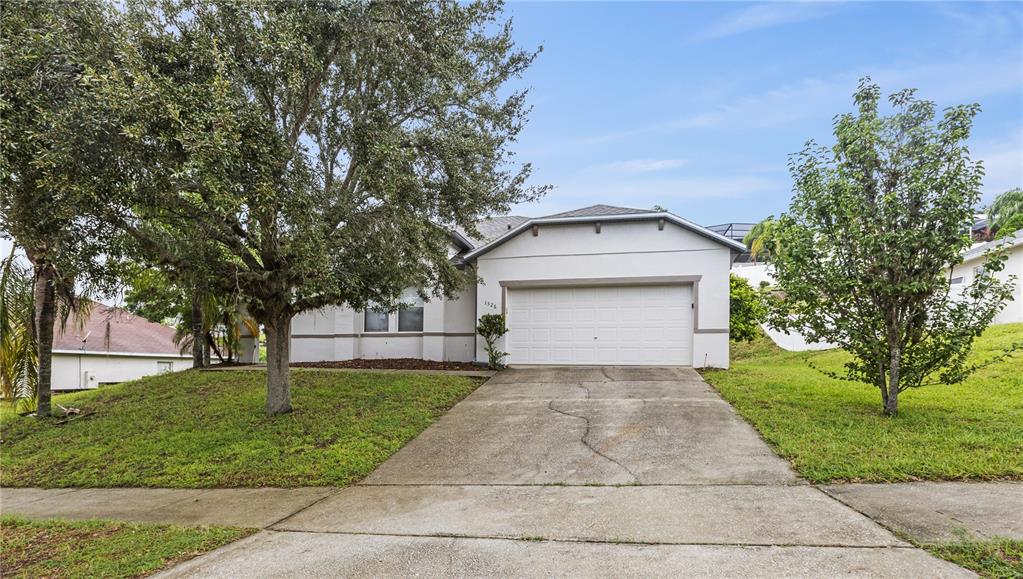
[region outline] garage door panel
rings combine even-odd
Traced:
[[[692,326],[691,285],[670,286],[614,286],[610,287],[513,289],[508,292],[509,362],[523,364],[658,364],[691,365]]]

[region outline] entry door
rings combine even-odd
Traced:
[[[609,365],[692,365],[692,285],[681,285],[633,286],[617,286],[510,289],[507,296],[509,364]]]

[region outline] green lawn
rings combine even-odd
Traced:
[[[196,556],[248,535],[252,530],[217,527],[192,528],[162,525],[146,525],[106,521],[33,521],[4,516],[0,521],[0,566],[4,577],[48,577],[52,578],[97,577],[140,577]]]
[[[1018,578],[1023,577],[1023,541],[1003,539],[973,541],[944,545],[921,545],[936,556],[971,570],[984,577],[1002,579]]]
[[[782,351],[765,337],[752,344],[733,346],[732,369],[705,371],[704,375],[799,473],[813,482],[939,480],[1023,478],[1023,356],[1019,355],[985,368],[960,385],[923,387],[900,394],[900,415],[893,419],[882,417],[880,394],[874,387],[831,379],[807,364],[838,370],[848,355],[841,351],[794,353]],[[984,360],[1013,343],[1023,341],[1023,324],[993,326],[975,342],[974,359]]]
[[[265,415],[265,373],[260,371],[205,371],[189,370],[56,398],[61,404],[96,413],[59,427],[53,422],[18,416],[7,410],[0,416],[0,432],[3,440],[0,455],[0,484],[7,486],[76,487],[232,487],[346,485],[365,476],[480,384],[482,379],[457,376],[291,370],[294,412],[270,418]]]

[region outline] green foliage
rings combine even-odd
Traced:
[[[990,229],[1000,233],[1006,230],[1013,232],[1023,227],[1021,221],[1023,214],[1023,189],[1017,187],[998,195],[987,210]]]
[[[12,250],[11,254],[0,263],[0,391],[5,403],[13,407],[18,406],[23,410],[28,410],[35,402],[37,387],[37,346],[33,329],[34,309],[31,272],[19,265]]]
[[[193,331],[192,290],[175,283],[167,273],[160,269],[150,268],[133,268],[131,274],[126,276],[128,287],[125,293],[125,308],[156,323],[170,324],[176,328],[174,340],[183,353],[191,351],[194,337]],[[205,343],[222,362],[236,361],[241,347],[241,330],[244,326],[249,335],[259,336],[258,324],[250,317],[243,315],[239,308],[239,296],[207,292],[202,296],[201,309],[201,334]]]
[[[484,348],[488,355],[488,364],[491,369],[500,369],[504,367],[504,359],[508,354],[500,350],[497,345],[497,341],[508,332],[505,316],[502,314],[485,314],[480,316],[476,331],[484,338],[485,344]]]
[[[779,222],[773,215],[757,223],[747,234],[743,239],[743,242],[747,247],[750,253],[751,259],[755,262],[758,258],[763,257],[769,258],[778,252],[778,247],[777,230]]]
[[[1018,213],[1009,217],[1003,221],[994,236],[994,239],[1001,239],[1014,236],[1016,232],[1023,230],[1023,213]]]
[[[289,411],[286,373],[287,329],[294,314],[334,304],[363,309],[371,302],[391,307],[410,286],[435,295],[455,295],[465,278],[448,259],[449,230],[458,226],[472,233],[479,218],[535,198],[547,189],[526,186],[531,167],[516,164],[509,148],[524,125],[528,111],[524,92],[508,92],[506,82],[524,73],[537,54],[517,49],[508,23],[500,20],[501,3],[486,1],[460,3],[407,0],[385,2],[249,3],[180,0],[159,3],[127,2],[124,45],[113,72],[96,71],[85,79],[100,95],[98,117],[115,116],[111,133],[125,136],[105,166],[138,167],[122,187],[103,215],[133,239],[149,259],[201,281],[213,277],[227,290],[241,293],[248,309],[266,328],[269,349],[268,412]]]
[[[363,478],[479,385],[481,379],[460,376],[368,373],[296,370],[294,374],[296,412],[270,417],[263,415],[265,373],[256,371],[189,370],[57,397],[63,405],[77,407],[91,416],[59,426],[21,417],[7,410],[0,415],[4,441],[0,461],[0,486],[84,487],[261,487],[344,486]]]
[[[730,277],[730,313],[729,334],[730,340],[750,342],[760,335],[760,323],[766,319],[767,307],[763,295],[752,287],[747,280],[732,273]]]
[[[1023,397],[1023,381],[1019,358],[1005,359],[980,369],[960,384],[908,390],[904,395],[906,406],[895,421],[880,415],[876,409],[876,390],[869,386],[859,385],[821,375],[817,367],[827,372],[839,372],[852,356],[838,349],[818,352],[790,352],[780,349],[767,337],[735,345],[729,371],[705,371],[703,375],[800,475],[813,482],[889,482],[923,480],[966,480],[1023,479]],[[992,325],[976,341],[970,362],[979,363],[995,355],[1023,337],[1023,324]]]
[[[46,520],[41,521],[5,516],[0,519],[0,542],[4,547],[0,554],[0,564],[6,577],[30,578],[35,577],[62,578],[87,577],[130,578],[143,576],[207,552],[251,534],[256,530],[219,527],[187,527],[90,520],[83,521]]]
[[[50,412],[50,380],[52,365],[52,328],[57,317],[62,325],[77,304],[76,290],[111,290],[115,281],[107,266],[107,256],[116,248],[109,243],[113,231],[108,223],[96,217],[92,202],[107,181],[98,181],[90,171],[105,143],[117,139],[117,133],[103,130],[104,115],[91,115],[94,92],[81,80],[87,71],[112,57],[116,35],[113,30],[113,11],[106,3],[96,0],[73,2],[6,2],[0,12],[0,235],[12,238],[33,265],[35,346],[37,416],[46,417]]]
[[[788,213],[782,216],[777,233],[780,249],[773,260],[777,281],[785,296],[783,307],[773,309],[772,322],[778,329],[797,328],[810,340],[836,343],[852,354],[842,375],[846,379],[873,385],[880,390],[885,414],[895,415],[899,392],[928,384],[953,384],[961,382],[977,368],[966,361],[974,338],[984,330],[1010,295],[1010,285],[991,275],[1004,267],[1005,254],[992,254],[984,265],[988,275],[979,276],[957,297],[950,292],[947,268],[961,262],[961,254],[972,242],[961,226],[971,220],[980,195],[981,165],[969,159],[966,143],[978,105],[948,107],[936,124],[934,103],[917,99],[912,89],[896,93],[888,99],[895,112],[890,117],[879,114],[880,88],[865,78],[854,96],[858,112],[837,116],[834,126],[836,144],[828,149],[811,142],[789,161],[796,193]]]

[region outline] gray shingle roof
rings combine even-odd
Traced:
[[[642,209],[619,207],[601,204],[597,204],[591,206],[564,212],[545,216],[544,218],[592,217],[594,216],[642,214],[643,213],[657,213],[658,211],[646,209]]]
[[[509,215],[507,216],[498,216],[485,219],[476,224],[480,237],[474,237],[460,227],[457,232],[466,237],[476,248],[504,234],[509,230],[514,228],[529,219],[529,217]]]

